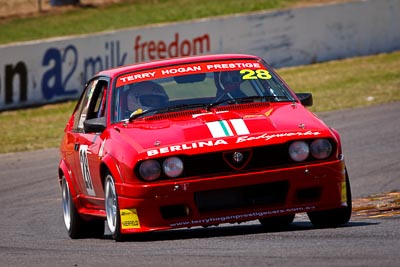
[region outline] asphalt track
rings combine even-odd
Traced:
[[[354,216],[347,226],[329,229],[314,229],[304,214],[297,215],[294,224],[287,229],[279,231],[266,231],[255,221],[238,225],[222,225],[218,227],[184,229],[141,235],[122,243],[116,243],[107,235],[102,239],[70,240],[67,235],[62,218],[60,192],[56,180],[58,157],[57,148],[32,152],[4,154],[0,155],[0,254],[0,266],[176,266],[399,266],[400,230],[400,217],[373,218]],[[357,198],[390,191],[400,191],[400,102],[385,105],[319,114],[326,122],[341,133],[352,186],[353,198]]]

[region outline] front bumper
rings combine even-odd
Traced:
[[[336,160],[337,161],[302,166],[209,178],[199,178],[165,181],[137,185],[125,184],[117,184],[119,207],[122,214],[135,214],[131,216],[121,216],[122,233],[132,233],[185,227],[213,225],[224,223],[240,222],[274,216],[320,210],[334,209],[346,206],[345,181],[345,166],[344,161]]]

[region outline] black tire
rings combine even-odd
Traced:
[[[347,171],[346,169],[346,185],[347,207],[329,210],[324,211],[308,212],[308,216],[312,224],[316,227],[320,228],[333,227],[344,224],[348,223],[351,217],[352,209],[352,199],[351,188]]]
[[[107,217],[107,225],[111,233],[113,239],[117,241],[123,241],[124,237],[121,233],[121,225],[120,212],[118,202],[118,196],[115,188],[115,184],[114,179],[111,174],[108,173],[105,180],[105,206]]]
[[[73,239],[83,238],[90,237],[102,237],[104,234],[104,220],[84,220],[77,211],[70,192],[69,185],[64,175],[63,177],[61,186],[62,188],[62,195],[63,211],[64,221],[69,237]]]
[[[260,219],[259,220],[263,227],[270,229],[282,229],[286,227],[292,223],[295,217],[295,214],[291,214],[287,215],[272,217]]]
[[[84,237],[102,238],[104,236],[105,222],[104,220],[91,220],[89,221],[84,221],[84,225],[85,233]]]

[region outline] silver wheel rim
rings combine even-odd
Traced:
[[[71,197],[68,185],[68,183],[65,178],[63,178],[62,183],[62,198],[63,212],[64,222],[67,229],[69,232],[71,225]]]
[[[108,227],[111,233],[114,234],[116,230],[117,214],[117,199],[115,190],[115,186],[112,178],[109,174],[106,179],[105,198],[105,205],[107,217],[107,221]]]

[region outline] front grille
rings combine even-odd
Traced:
[[[212,211],[225,210],[240,208],[257,207],[257,206],[270,207],[284,204],[287,194],[289,186],[288,181],[282,181],[280,182],[268,183],[241,187],[237,187],[214,190],[203,191],[195,193],[195,203],[200,213]]]
[[[184,176],[188,177],[193,176],[214,174],[221,174],[233,172],[237,173],[243,171],[243,172],[254,171],[258,169],[264,169],[291,163],[287,153],[288,149],[286,144],[282,145],[275,145],[252,148],[252,153],[248,153],[247,150],[236,150],[242,152],[245,157],[243,161],[249,160],[248,162],[239,168],[232,168],[232,164],[228,158],[232,155],[234,151],[230,152],[219,152],[182,157],[185,167]]]

